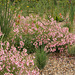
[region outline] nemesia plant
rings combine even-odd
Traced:
[[[43,69],[44,69],[45,65],[46,65],[47,59],[46,53],[45,53],[43,48],[42,48],[38,50],[36,50],[35,59],[36,62],[35,63],[40,70]]]
[[[40,18],[38,15],[34,16],[33,15],[27,16],[25,17],[20,15],[20,18],[16,17],[15,19],[17,20],[14,22],[14,27],[13,27],[15,31],[16,28],[15,34],[20,36],[20,34],[22,38],[21,39],[23,38],[22,34],[25,36],[27,36],[27,33],[30,39],[32,44],[35,45],[36,48],[40,47],[38,46],[43,46],[44,44],[44,50],[47,52],[56,52],[54,51],[59,50],[61,52],[66,48],[67,48],[68,43],[70,43],[71,46],[74,42],[75,44],[75,37],[74,39],[75,35],[71,33],[70,34],[68,28],[66,27],[61,27],[61,25],[56,23],[56,22],[53,18],[52,19],[50,15],[49,18],[51,19],[47,20],[46,20],[44,15],[43,18]]]
[[[10,51],[9,48],[10,45],[8,41],[6,47],[6,48],[4,51],[3,46],[6,44],[1,42],[0,45],[1,43],[0,52],[0,75],[25,75],[23,74],[28,75],[39,75],[39,69],[34,65],[34,61],[35,57],[33,56],[32,58],[30,54],[29,56],[26,52],[27,52],[27,48],[26,50],[24,47],[22,52],[15,50],[17,49],[13,46],[12,45]]]

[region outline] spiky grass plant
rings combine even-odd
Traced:
[[[45,53],[43,48],[39,49],[36,50],[35,59],[35,63],[40,70],[41,71],[41,75],[42,75],[42,71],[46,64],[47,58],[46,53]]]
[[[74,15],[73,4],[71,3],[70,7],[70,11],[69,18],[72,25],[73,25]]]
[[[11,24],[12,20],[11,19],[13,18],[11,18],[13,14],[12,15],[11,8],[11,3],[10,5],[9,0],[2,0],[0,4],[0,24],[1,30],[4,35],[4,39],[6,39],[8,36],[11,30],[12,25]]]
[[[68,7],[67,3],[63,3],[63,7],[64,17],[66,20],[67,12]]]
[[[54,0],[54,5],[57,5],[57,0]]]

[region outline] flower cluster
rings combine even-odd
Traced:
[[[53,18],[52,19],[50,15],[49,18],[51,19],[47,20],[46,21],[45,17],[41,18],[37,15],[35,16],[29,15],[31,16],[27,16],[26,19],[24,16],[20,16],[20,19],[16,19],[19,21],[18,25],[16,21],[14,24],[15,24],[15,27],[13,28],[18,27],[19,31],[19,34],[27,35],[28,33],[30,35],[31,41],[36,48],[38,48],[40,46],[44,45],[44,50],[47,52],[51,51],[49,52],[54,52],[58,49],[61,53],[66,47],[67,49],[67,45],[70,43],[71,46],[74,42],[75,44],[75,37],[74,39],[75,35],[71,33],[70,34],[68,28],[66,27],[61,27],[61,25],[56,23],[56,22]]]
[[[24,75],[22,74],[29,75],[39,75],[39,69],[34,65],[34,61],[33,61],[35,57],[33,56],[32,58],[32,56],[27,54],[26,51],[27,53],[27,49],[24,48],[22,52],[15,50],[17,49],[13,46],[12,45],[9,52],[9,42],[7,42],[7,45],[5,51],[3,47],[5,44],[6,43],[0,43],[1,44],[0,51],[0,74],[3,75]]]

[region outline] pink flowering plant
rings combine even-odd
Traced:
[[[57,51],[57,50],[61,52],[66,48],[67,48],[67,46],[68,44],[73,45],[71,44],[75,43],[75,37],[74,39],[75,35],[71,33],[69,33],[69,29],[66,27],[61,27],[61,25],[56,23],[56,22],[53,18],[52,19],[50,15],[49,18],[51,19],[47,20],[46,20],[44,15],[43,18],[40,18],[37,14],[36,16],[32,15],[27,16],[25,17],[20,15],[20,18],[18,18],[18,17],[14,19],[18,20],[14,22],[14,27],[13,25],[14,30],[15,28],[19,28],[15,30],[18,32],[15,32],[15,35],[17,35],[21,36],[22,41],[24,42],[25,40],[25,38],[31,41],[29,42],[32,43],[35,47],[36,48],[41,47],[43,46],[45,51],[48,52],[53,52]]]
[[[25,49],[24,47],[22,52],[15,50],[17,49],[13,46],[12,45],[10,50],[7,49],[9,49],[9,45],[10,45],[8,41],[7,44],[5,51],[2,46],[6,44],[2,43],[0,43],[1,44],[0,51],[0,75],[24,75],[22,74],[29,75],[36,75],[34,74],[39,75],[39,69],[34,65],[34,61],[35,57],[33,56],[34,57],[30,57],[32,56],[27,54],[27,49]]]
[[[35,52],[35,47],[31,42],[33,41],[31,41],[34,36],[35,38],[35,34],[32,35],[31,33],[33,32],[30,32],[31,28],[30,24],[32,24],[33,23],[28,24],[29,22],[33,22],[31,20],[33,19],[30,18],[29,20],[29,17],[26,17],[26,18],[23,16],[19,15],[19,16],[15,18],[15,21],[13,25],[13,33],[15,34],[11,35],[12,33],[10,35],[11,38],[10,39],[12,44],[14,44],[14,45],[17,49],[18,50],[22,51],[24,47],[28,50],[27,53],[31,53]],[[26,21],[25,22],[25,20],[26,20]],[[24,23],[25,23],[25,24],[24,25]]]

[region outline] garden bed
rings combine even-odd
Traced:
[[[74,75],[75,73],[75,17],[74,13],[75,11],[73,7],[75,7],[74,2],[73,4],[68,0],[64,1],[66,0],[29,0],[30,1],[24,0],[1,0],[0,6],[2,7],[0,10],[0,75]],[[69,9],[70,7],[70,11]],[[73,0],[72,1],[73,3]]]

